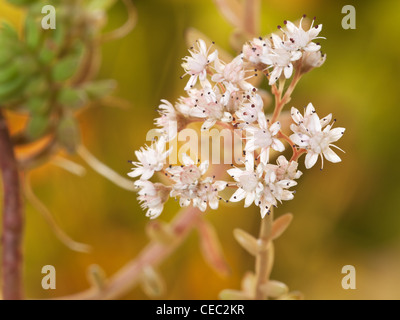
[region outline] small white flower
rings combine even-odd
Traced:
[[[171,141],[176,137],[178,132],[185,128],[188,122],[186,118],[190,112],[190,107],[182,103],[178,103],[175,107],[167,100],[161,100],[162,104],[159,107],[159,111],[160,117],[155,119],[155,125],[160,127],[159,132],[167,137],[167,141]]]
[[[260,58],[265,53],[265,49],[268,45],[268,43],[261,38],[254,38],[250,43],[246,43],[243,47],[243,54],[245,59],[256,65],[261,64],[262,62]]]
[[[271,67],[273,67],[273,71],[271,72],[270,77],[269,84],[273,85],[281,76],[283,72],[286,79],[291,78],[293,71],[293,66],[292,62],[300,59],[302,55],[302,51],[293,51],[287,48],[283,40],[276,33],[271,35],[273,47],[270,49],[265,51],[261,57],[261,61]]]
[[[205,42],[200,39],[197,42],[197,49],[188,50],[192,56],[188,56],[183,59],[185,62],[181,65],[185,70],[186,74],[190,75],[190,78],[184,90],[188,90],[194,87],[198,79],[200,79],[200,82],[204,82],[206,80],[207,72],[207,66],[218,58],[218,52],[216,49],[213,53],[209,54],[209,49],[207,49]]]
[[[159,111],[160,117],[155,119],[155,125],[162,128],[158,130],[163,134],[167,136],[167,140],[170,141],[176,137],[178,129],[177,120],[178,118],[177,113],[174,107],[171,103],[166,100],[160,100],[164,103],[159,106]]]
[[[266,214],[270,214],[271,206],[277,206],[277,201],[281,202],[291,200],[294,198],[293,191],[286,190],[298,184],[293,180],[288,179],[280,180],[278,179],[276,173],[276,166],[267,166],[264,179],[264,184],[263,188],[261,192],[257,193],[256,202],[259,205],[262,218],[264,218]]]
[[[245,163],[245,171],[238,168],[228,169],[228,174],[232,176],[235,181],[237,182],[238,188],[234,194],[231,197],[229,201],[233,202],[237,202],[245,199],[244,207],[249,207],[254,201],[256,197],[257,192],[263,189],[263,185],[261,179],[263,171],[262,165],[258,165],[256,170],[254,167],[254,157],[252,153],[247,153]]]
[[[288,21],[284,21],[287,29],[286,31],[282,30],[288,39],[287,44],[291,50],[295,51],[298,50],[302,50],[308,52],[315,52],[320,50],[321,46],[311,41],[320,38],[326,39],[318,36],[322,29],[322,24],[316,25],[314,26],[315,19],[313,19],[312,23],[308,31],[306,31],[302,28],[302,24],[304,16],[301,19],[298,27],[293,24],[292,22]]]
[[[171,178],[175,181],[177,185],[175,187],[180,189],[184,189],[191,185],[196,185],[201,176],[207,171],[209,166],[209,162],[205,161],[198,166],[195,163],[187,154],[182,154],[182,166],[177,166],[171,167],[166,169],[171,176]]]
[[[278,152],[282,152],[286,149],[283,144],[276,136],[280,130],[280,123],[276,122],[269,126],[264,113],[260,112],[258,115],[258,126],[252,125],[247,126],[244,128],[247,133],[251,133],[249,138],[248,136],[245,148],[246,152],[252,152],[260,148],[260,158],[262,163],[267,163],[269,158],[269,149],[272,148]]]
[[[199,208],[203,213],[207,208],[207,204],[214,210],[218,209],[219,205],[220,196],[219,196],[218,192],[224,190],[226,186],[226,181],[217,181],[213,182],[211,177],[209,177],[200,182],[194,193],[193,202],[193,206]]]
[[[212,81],[217,82],[222,82],[225,84],[229,83],[235,85],[239,86],[242,90],[252,90],[253,86],[249,83],[245,81],[251,77],[246,77],[244,67],[243,59],[243,55],[240,55],[235,58],[231,62],[227,64],[223,64],[220,60],[215,60],[215,69],[217,73],[212,76]]]
[[[322,54],[320,50],[315,52],[307,52],[303,53],[301,68],[301,72],[304,73],[309,72],[312,68],[317,68],[323,65],[326,60],[327,55],[326,54]]]
[[[167,170],[175,184],[173,186],[170,195],[172,197],[180,197],[179,203],[183,207],[189,206],[193,202],[193,206],[197,207],[203,212],[207,209],[207,205],[209,205],[211,209],[217,209],[219,204],[219,197],[218,192],[224,189],[227,183],[223,181],[213,181],[213,179],[209,177],[204,179],[201,178],[206,172],[209,166],[209,162],[206,161],[197,166],[193,160],[185,154],[182,157],[183,165],[169,168]]]
[[[158,183],[155,184],[149,181],[145,180],[139,180],[135,182],[135,186],[141,190],[138,193],[138,199],[141,204],[142,209],[147,210],[146,216],[152,219],[156,218],[163,212],[164,203],[168,200],[169,196],[170,189],[162,184]]]
[[[133,171],[127,174],[131,177],[136,177],[141,176],[140,180],[148,180],[153,176],[154,172],[162,170],[168,156],[172,151],[172,147],[167,151],[165,151],[166,145],[166,138],[163,136],[161,136],[156,143],[155,141],[151,146],[142,147],[139,151],[135,151],[135,154],[139,162],[133,162],[131,163],[137,167],[132,169]]]
[[[262,113],[263,109],[263,101],[261,96],[257,94],[253,95],[247,95],[248,98],[248,102],[242,104],[241,108],[236,112],[237,119],[243,122],[243,124],[238,125],[241,127],[248,124],[258,121],[258,116]]]
[[[341,161],[340,157],[330,148],[334,147],[342,151],[343,150],[332,144],[341,138],[345,131],[345,128],[338,128],[332,129],[333,124],[328,126],[328,124],[331,120],[331,114],[321,120],[317,115],[314,108],[311,103],[307,107],[304,118],[297,109],[292,108],[292,117],[296,124],[297,125],[292,124],[291,128],[294,133],[290,137],[298,146],[307,150],[307,153],[305,161],[306,168],[308,169],[314,166],[320,155],[323,169],[323,158],[331,162],[336,163]]]
[[[277,160],[277,164],[278,166],[276,169],[277,180],[292,180],[299,179],[302,174],[302,172],[298,170],[297,171],[298,166],[298,162],[294,161],[290,161],[290,162],[282,155],[280,155]]]
[[[231,122],[233,118],[231,114],[225,110],[224,105],[220,102],[224,99],[217,87],[212,88],[210,83],[207,80],[205,86],[202,90],[190,90],[189,94],[191,97],[193,107],[190,114],[194,117],[202,118],[206,119],[201,128],[202,131],[207,130],[214,126],[217,121],[227,122]]]
[[[244,99],[244,98],[247,94],[245,93],[239,88],[231,83],[227,82],[229,83],[225,83],[225,87],[226,91],[221,95],[220,103],[225,107],[226,111],[227,111],[233,114],[240,108],[243,103]]]

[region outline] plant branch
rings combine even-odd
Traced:
[[[259,25],[260,7],[261,5],[260,0],[245,0],[244,17],[244,26],[245,30],[244,31],[249,35],[253,37],[254,37],[258,36],[259,30]]]
[[[148,246],[144,248],[137,258],[130,261],[115,274],[105,282],[101,288],[95,287],[76,294],[58,298],[64,300],[70,299],[75,300],[97,300],[114,299],[122,296],[126,294],[136,286],[140,280],[144,269],[149,266],[154,267],[158,265],[166,259],[183,241],[197,223],[200,212],[197,208],[189,207],[184,209],[178,214],[170,225],[175,239],[174,241],[167,243],[161,243],[153,240]]]
[[[255,300],[263,300],[267,299],[265,291],[263,287],[268,283],[270,274],[272,267],[272,259],[271,252],[273,255],[272,248],[272,242],[270,239],[273,221],[273,208],[271,208],[271,212],[262,219],[261,221],[259,237],[258,241],[265,245],[259,246],[264,249],[260,251],[256,257],[256,264],[255,271],[256,273]]]
[[[3,221],[2,246],[3,286],[3,298],[9,300],[19,300],[23,298],[22,267],[22,249],[23,229],[24,221],[20,186],[18,166],[13,147],[6,120],[3,115],[0,109],[0,165],[2,176],[4,194],[3,209]]]
[[[286,104],[290,102],[291,98],[291,96],[297,84],[301,78],[302,74],[299,70],[300,69],[297,69],[293,78],[290,84],[283,97],[282,99],[281,97],[283,89],[283,86],[279,88],[278,94],[275,93],[276,100],[275,101],[275,108],[272,119],[272,123],[276,122],[280,115],[282,110]]]
[[[135,27],[137,20],[137,14],[136,9],[133,5],[133,3],[129,0],[122,0],[122,1],[126,8],[128,15],[127,21],[126,21],[124,25],[123,25],[117,29],[110,32],[102,36],[101,41],[102,42],[106,42],[122,38],[128,35],[131,30]]]

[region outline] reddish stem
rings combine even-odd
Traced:
[[[19,300],[23,298],[22,271],[22,245],[24,220],[18,167],[12,143],[5,118],[0,109],[0,165],[2,176],[4,194],[3,207],[3,228],[2,239],[3,251],[2,255],[3,279],[3,298],[9,300]]]

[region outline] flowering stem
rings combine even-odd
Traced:
[[[269,281],[269,277],[271,269],[272,261],[271,257],[270,252],[272,244],[266,245],[269,242],[269,240],[272,228],[273,218],[273,208],[271,208],[270,214],[266,215],[261,221],[259,236],[258,241],[266,246],[266,249],[261,250],[256,257],[256,264],[255,269],[256,275],[255,300],[264,300],[267,298],[263,286]]]
[[[275,92],[275,102],[276,104],[271,123],[273,123],[277,121],[279,117],[282,110],[286,104],[290,102],[291,98],[291,95],[293,92],[302,75],[300,71],[296,70],[295,74],[290,84],[283,97],[284,98],[281,98],[282,90],[283,86],[280,86],[278,93],[279,93],[278,96]]]
[[[4,192],[3,213],[2,257],[3,289],[3,298],[9,300],[19,300],[23,298],[22,271],[22,249],[23,227],[24,221],[19,177],[18,166],[6,121],[0,110],[0,165],[2,176]]]
[[[196,226],[200,212],[197,208],[189,207],[182,210],[176,217],[170,225],[172,231],[175,238],[174,242],[162,243],[154,241],[150,242],[137,257],[129,262],[110,278],[106,280],[104,284],[101,288],[95,287],[79,293],[59,298],[60,299],[66,299],[79,300],[83,299],[88,300],[111,299],[120,297],[128,293],[131,289],[137,285],[141,278],[143,270],[148,266],[155,267],[165,260],[183,241],[192,229]]]
[[[294,152],[292,158],[291,157],[290,161],[297,161],[301,155],[307,152],[307,150],[306,149],[302,149],[296,150],[298,149],[293,149]]]

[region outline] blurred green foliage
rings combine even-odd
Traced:
[[[291,289],[302,291],[307,299],[400,299],[400,218],[398,150],[394,140],[397,135],[399,114],[398,100],[400,44],[396,43],[400,30],[393,25],[400,17],[400,3],[393,1],[371,1],[263,0],[262,23],[264,35],[273,32],[283,19],[295,20],[305,13],[317,17],[317,22],[323,24],[322,35],[328,39],[320,41],[328,59],[322,67],[306,75],[296,90],[291,104],[299,108],[312,101],[321,116],[332,112],[339,125],[348,128],[340,146],[346,151],[340,164],[328,164],[321,173],[317,167],[305,172],[299,183],[295,199],[277,209],[277,215],[292,211],[295,219],[287,232],[276,243],[276,260],[272,278],[284,281]],[[84,142],[99,158],[123,175],[131,168],[126,162],[144,142],[146,132],[153,127],[153,119],[160,99],[176,100],[183,92],[184,83],[178,77],[183,74],[180,64],[187,52],[183,33],[189,26],[199,29],[228,51],[232,29],[222,18],[211,0],[137,0],[138,26],[128,37],[102,46],[103,61],[99,78],[115,78],[119,84],[116,95],[133,103],[130,109],[93,108],[80,115],[79,121]],[[49,207],[65,230],[77,240],[93,245],[93,252],[86,255],[70,251],[60,244],[38,213],[28,203],[25,244],[25,277],[28,296],[38,298],[60,296],[87,288],[86,269],[92,263],[100,264],[109,276],[138,253],[147,241],[144,230],[147,221],[133,194],[119,189],[91,171],[82,179],[49,165],[35,171],[34,186],[39,196]],[[166,299],[215,299],[222,288],[237,288],[245,271],[253,268],[253,261],[233,239],[232,230],[237,226],[256,235],[260,219],[258,209],[254,207],[245,210],[239,205],[227,204],[216,212],[205,213],[216,227],[232,270],[231,277],[220,279],[202,260],[196,235],[192,234],[184,245],[160,267],[168,288]],[[57,271],[57,290],[44,292],[40,287],[42,265],[53,264]],[[342,268],[346,264],[355,265],[357,273],[357,289],[345,291],[341,288]],[[352,3],[357,11],[357,30],[343,30],[341,7]],[[107,31],[118,27],[126,16],[122,3],[117,3],[110,11]],[[160,219],[169,221],[178,209],[178,205],[170,201]],[[137,287],[125,299],[147,299]],[[2,45],[0,60],[13,49]],[[66,101],[75,100],[66,94]]]
[[[110,6],[110,1],[91,0],[82,4],[78,1],[56,1],[52,2],[56,9],[56,29],[43,29],[42,20],[49,12],[42,14],[42,8],[48,3],[44,1],[8,1],[17,5],[22,5],[27,14],[20,36],[15,27],[4,21],[0,31],[0,46],[7,49],[1,51],[0,62],[0,103],[1,107],[29,114],[29,122],[23,135],[27,142],[32,142],[54,131],[58,141],[67,151],[73,153],[80,137],[78,126],[72,114],[78,109],[86,106],[90,98],[96,100],[108,94],[114,87],[114,82],[108,81],[106,87],[104,81],[98,84],[94,82],[89,83],[92,62],[96,57],[97,43],[102,24],[101,18],[95,17]]]

